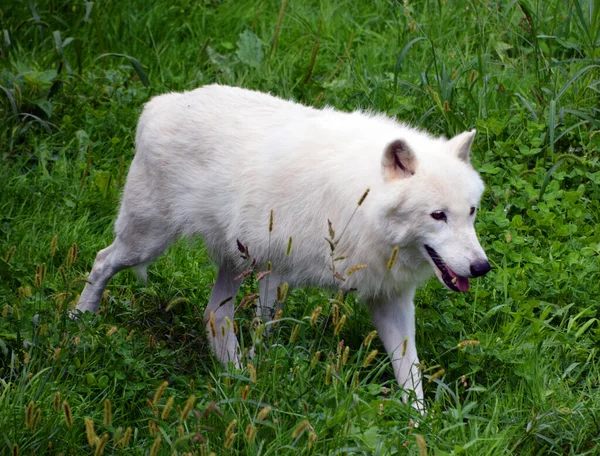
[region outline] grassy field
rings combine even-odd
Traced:
[[[600,104],[600,2],[596,0],[508,1],[288,1],[104,0],[0,1],[0,454],[325,454],[470,454],[600,454],[600,272]],[[382,111],[439,134],[451,135],[469,128],[478,128],[472,159],[488,185],[476,226],[494,269],[466,294],[451,294],[434,279],[417,293],[417,345],[422,360],[428,416],[421,419],[402,399],[379,339],[368,340],[373,329],[367,312],[353,296],[320,289],[299,289],[289,293],[284,314],[268,343],[272,346],[241,371],[225,371],[207,349],[202,316],[216,272],[199,241],[178,243],[149,269],[149,283],[141,285],[128,270],[110,281],[100,313],[71,321],[66,314],[76,303],[97,250],[110,243],[119,195],[132,155],[136,121],[144,103],[153,95],[215,82],[266,91],[313,106]],[[247,347],[254,336],[251,308],[239,310],[240,332]],[[348,318],[340,332],[333,327],[336,308]],[[256,291],[256,281],[248,279],[238,299]]]

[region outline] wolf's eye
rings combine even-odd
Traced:
[[[441,221],[447,221],[447,217],[444,211],[435,211],[430,214],[433,219]]]
[[[474,215],[475,211],[476,211],[476,207],[474,206],[473,205],[470,209],[470,214],[471,216]]]

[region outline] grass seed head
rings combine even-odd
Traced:
[[[211,333],[213,339],[216,338],[216,327],[215,322],[214,311],[211,311],[209,315],[209,325]]]
[[[232,433],[231,435],[227,437],[225,442],[224,444],[224,448],[226,449],[230,449],[237,434],[236,433]]]
[[[132,435],[132,429],[131,427],[127,427],[124,433],[122,438],[118,441],[118,446],[124,447],[123,448],[128,446]]]
[[[66,400],[64,400],[62,404],[65,421],[68,427],[71,428],[72,426],[72,415],[70,406]]]
[[[247,400],[249,395],[249,385],[245,385],[241,390],[240,396],[243,401]]]
[[[19,297],[20,298],[24,298],[31,297],[32,295],[32,290],[30,286],[26,286],[22,287],[19,287],[18,291]]]
[[[76,262],[78,253],[78,247],[76,243],[73,243],[69,249],[68,252],[67,256],[66,263],[67,268],[69,268]]]
[[[300,325],[298,324],[296,324],[292,331],[290,335],[289,342],[291,344],[293,344],[296,340],[300,329]]]
[[[41,418],[41,410],[38,406],[38,408],[36,408],[33,418],[32,425],[32,430],[34,433],[36,429],[39,422]]]
[[[360,372],[356,371],[353,376],[352,381],[352,386],[354,389],[358,388],[360,382],[359,373]]]
[[[170,397],[169,397],[166,403],[161,415],[161,419],[165,420],[168,418],[169,414],[174,402],[174,397],[172,396]]]
[[[473,69],[470,74],[469,78],[469,82],[472,83],[474,82],[477,76],[477,71],[474,69]]]
[[[310,317],[310,322],[311,326],[315,326],[317,324],[317,320],[323,308],[321,307],[323,306],[317,306],[319,307],[315,308]]]
[[[289,237],[289,238],[286,250],[286,256],[289,256],[291,254],[292,244],[293,244],[292,237]]]
[[[16,250],[16,245],[13,245],[7,252],[7,253],[5,257],[5,262],[8,263],[9,263],[14,254]]]
[[[425,440],[422,435],[416,434],[415,433],[415,438],[417,445],[419,448],[419,452],[420,456],[427,456],[427,446]]]
[[[280,302],[284,302],[287,296],[289,286],[287,282],[282,284],[278,285],[277,290],[277,301]]]
[[[339,307],[337,304],[333,304],[332,309],[332,322],[334,326],[338,326],[337,325],[339,321]]]
[[[247,363],[247,367],[249,372],[252,383],[256,383],[257,379],[257,375],[255,367],[251,363]]]
[[[251,424],[248,424],[246,428],[245,435],[248,442],[253,443],[255,439],[257,432],[257,428]]]
[[[387,267],[386,265],[388,271],[392,269],[393,266],[396,261],[399,249],[399,247],[397,246],[395,246],[392,252],[392,254],[389,260],[388,259]]]
[[[233,434],[237,425],[238,421],[237,419],[233,419],[229,424],[227,428],[226,427],[225,436],[228,438]]]
[[[444,368],[440,369],[433,374],[432,374],[428,380],[429,383],[431,383],[435,380],[441,377],[446,372]]]
[[[181,296],[174,298],[167,304],[167,305],[165,309],[165,313],[170,311],[175,307],[179,305],[180,304],[185,303],[189,300],[186,297]]]
[[[59,391],[56,391],[54,397],[53,404],[53,408],[55,412],[58,412],[60,409],[60,400],[61,396]]]
[[[108,398],[104,400],[104,425],[109,427],[112,423],[112,407],[110,399],[108,399]]]
[[[378,351],[379,350],[375,349],[368,354],[363,364],[363,368],[365,368],[369,366],[376,357],[378,353]]]
[[[368,266],[365,264],[359,264],[352,267],[347,271],[346,276],[349,277],[355,272],[359,270],[365,269]]]
[[[377,331],[375,329],[368,334],[363,343],[363,344],[365,347],[369,346],[372,341],[377,335]]]
[[[333,228],[332,222],[329,219],[327,220],[328,224],[328,232],[330,239],[331,240],[333,241],[335,237],[335,231]]]
[[[36,264],[36,268],[34,282],[34,287],[36,287],[36,288],[41,286],[42,279],[41,274],[41,266],[38,264]]]
[[[349,346],[346,346],[343,353],[342,360],[342,364],[344,367],[347,363],[349,355],[350,350]]]
[[[159,426],[157,422],[155,420],[151,419],[149,420],[148,421],[148,426],[151,437],[157,434],[159,430]]]
[[[361,206],[368,195],[370,191],[370,188],[367,188],[361,197],[357,205],[360,206]]]
[[[334,330],[334,334],[335,336],[339,335],[339,334],[343,328],[346,322],[346,316],[347,315],[343,314],[340,319],[338,323],[335,327]]]
[[[156,391],[153,399],[153,404],[155,404],[156,405],[161,398],[163,394],[166,387],[168,386],[169,382],[167,381],[163,381],[159,386]]]
[[[333,366],[330,364],[328,364],[326,370],[325,380],[325,384],[328,385],[331,383],[331,373]]]
[[[312,368],[319,362],[321,354],[321,351],[316,351],[311,360],[310,367]]]
[[[67,281],[66,272],[63,266],[61,266],[58,268],[62,278],[65,285],[67,285],[68,282]]]
[[[306,419],[296,426],[291,435],[292,439],[296,439],[298,437],[308,428],[310,423],[307,419]]]
[[[273,230],[274,218],[274,211],[272,210],[270,211],[269,222],[269,232],[270,234]]]
[[[109,437],[108,433],[104,433],[106,434],[103,434],[102,438],[98,439],[96,449],[94,453],[94,456],[100,456],[104,454],[104,451],[107,443],[109,439]]]
[[[191,395],[188,399],[181,414],[181,421],[185,421],[190,411],[193,409],[196,399],[195,395]]]
[[[150,399],[146,398],[146,403],[148,406],[152,411],[154,416],[158,416],[158,409],[153,403]]]
[[[258,420],[263,421],[266,419],[270,412],[271,408],[270,406],[266,406],[260,410],[257,416]]]
[[[457,348],[461,348],[472,347],[480,345],[480,341],[478,340],[473,340],[475,339],[471,340],[466,340],[462,341],[457,344]]]
[[[31,430],[32,428],[33,416],[35,408],[35,405],[33,401],[32,402],[31,400],[26,409],[25,418],[25,423],[27,428]]]
[[[154,441],[154,442],[149,453],[149,456],[156,456],[158,453],[160,446],[161,442],[161,438],[159,435]]]
[[[408,337],[404,337],[403,341],[402,350],[402,356],[403,358],[406,354],[408,342]]]
[[[98,442],[98,436],[96,435],[94,427],[95,427],[94,421],[90,418],[86,417],[84,419],[88,444],[92,447],[96,446]]]

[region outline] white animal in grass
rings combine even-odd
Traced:
[[[338,232],[335,250],[337,271],[347,271],[355,265],[367,265],[347,277],[343,287],[355,288],[372,312],[373,323],[390,357],[398,384],[414,393],[414,404],[422,409],[423,391],[415,340],[414,296],[416,288],[434,273],[452,291],[468,291],[470,278],[485,275],[491,268],[473,227],[484,184],[470,163],[470,153],[475,131],[465,132],[450,139],[436,138],[384,116],[360,112],[344,113],[328,108],[318,110],[255,91],[217,85],[211,85],[187,92],[156,96],[145,107],[138,124],[135,156],[130,167],[115,228],[115,242],[98,253],[76,310],[97,312],[102,292],[110,278],[123,268],[134,267],[145,274],[145,267],[179,237],[200,235],[218,267],[218,276],[205,312],[208,335],[214,352],[224,364],[241,365],[238,341],[230,323],[234,317],[234,299],[240,286],[239,273],[248,267],[238,249],[238,239],[262,268],[270,261],[273,268],[268,280],[260,281],[261,300],[256,313],[265,323],[272,318],[277,286],[285,281],[291,286],[315,285],[336,288],[341,284],[331,271],[331,251],[326,241],[329,219]],[[290,236],[293,240],[292,255],[285,255]],[[268,226],[271,210],[275,216],[271,233]],[[363,203],[356,207],[366,189],[371,189]],[[396,249],[395,260],[389,269],[390,257]],[[211,317],[217,330],[211,331]]]

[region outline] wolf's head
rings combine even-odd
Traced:
[[[392,141],[385,149],[382,161],[382,174],[388,190],[388,204],[386,210],[386,225],[387,237],[400,248],[412,246],[430,263],[441,282],[454,291],[468,291],[470,278],[484,276],[490,269],[490,265],[476,235],[474,224],[476,214],[484,188],[482,180],[470,163],[470,151],[475,134],[475,130],[462,133],[449,140],[432,138],[420,134]]]

